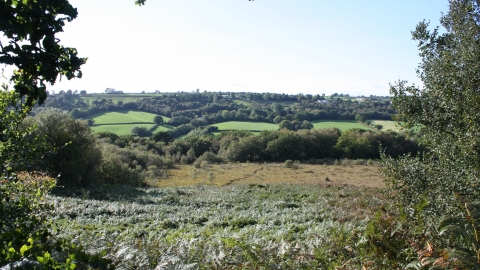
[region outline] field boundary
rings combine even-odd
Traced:
[[[156,124],[153,122],[117,122],[115,123],[109,123],[95,124],[92,126],[112,125],[116,125],[133,124]]]

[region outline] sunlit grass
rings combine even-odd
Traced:
[[[103,124],[120,123],[143,122],[149,122],[153,124],[154,117],[158,115],[155,114],[141,111],[127,110],[122,111],[108,112],[103,113],[95,114],[87,118],[93,119],[97,125]],[[163,116],[164,121],[168,121],[170,118]]]
[[[313,121],[311,122],[313,125],[315,129],[333,128],[337,128],[343,131],[356,128],[369,130],[373,130],[373,129],[359,123],[359,122],[351,120],[320,120],[318,121]]]
[[[104,132],[106,131],[114,133],[118,135],[124,135],[131,134],[131,132],[132,128],[137,127],[144,127],[148,129],[152,127],[155,124],[121,124],[117,125],[103,125],[93,126],[91,127],[92,131],[96,133],[100,132]]]
[[[198,184],[211,184],[219,186],[242,183],[271,184],[303,184],[348,186],[367,187],[384,187],[384,183],[378,164],[366,165],[353,165],[354,161],[345,161],[343,160],[338,162],[345,165],[319,165],[300,164],[298,169],[283,168],[283,163],[239,163],[217,164],[203,164],[200,168],[196,168],[192,165],[179,165],[168,171],[169,176],[165,179],[160,179],[150,182],[150,184],[159,187],[167,187],[186,186]]]
[[[260,122],[255,122],[233,121],[229,121],[227,122],[220,123],[211,125],[213,126],[217,126],[219,130],[276,130],[280,127],[277,124]]]

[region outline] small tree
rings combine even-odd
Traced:
[[[285,129],[292,130],[294,128],[291,122],[287,120],[282,120],[284,121],[281,121],[279,125],[281,130],[282,129],[284,128]]]
[[[164,123],[164,120],[162,116],[158,115],[154,117],[154,122],[159,125],[160,125]]]
[[[148,137],[152,135],[152,132],[147,129],[148,128],[142,127],[134,126],[136,127],[132,128],[131,133],[134,135],[142,137]]]

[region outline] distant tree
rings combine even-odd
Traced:
[[[104,132],[102,132],[96,133],[96,136],[101,139],[102,138],[108,138],[110,139],[112,143],[116,141],[119,137],[118,135],[112,132],[106,131]]]
[[[284,120],[283,117],[279,116],[276,116],[273,120],[274,123],[279,124]]]
[[[270,107],[271,107],[272,111],[279,115],[280,115],[283,109],[281,104],[275,102],[273,103],[272,103]]]
[[[87,92],[86,90],[81,90],[80,93],[80,95],[84,95],[88,93]]]
[[[314,127],[313,124],[312,125],[309,121],[305,120],[304,120],[301,125],[300,128],[301,129],[308,129],[308,130],[313,128]]]
[[[364,123],[366,121],[366,117],[364,115],[360,114],[356,114],[355,119],[357,121],[361,123]]]
[[[343,158],[354,159],[365,159],[370,158],[373,153],[373,148],[369,140],[365,136],[361,136],[363,131],[350,130],[346,130],[348,131],[343,132],[336,143],[335,148],[338,152],[339,157]]]
[[[163,118],[161,115],[157,115],[153,118],[153,122],[155,122],[155,124],[160,125],[164,123]]]
[[[165,132],[161,131],[162,132],[158,132],[152,135],[152,139],[156,142],[161,142],[168,143],[172,141],[172,138],[169,132]]]
[[[284,130],[280,132],[279,130],[280,134],[277,139],[269,141],[267,146],[266,151],[271,158],[275,161],[284,161],[288,159],[295,160],[302,160],[305,153],[303,142],[300,136],[296,132]]]
[[[136,135],[137,135],[139,131],[139,127],[137,126],[133,127],[131,130],[131,134]]]
[[[285,129],[292,130],[294,128],[290,121],[286,120],[282,120],[284,121],[280,122],[279,127],[280,125],[280,129]]]

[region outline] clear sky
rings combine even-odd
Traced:
[[[411,32],[419,21],[431,20],[432,27],[438,25],[441,12],[448,12],[448,0],[366,0],[362,1],[308,0],[148,0],[144,7],[136,7],[133,0],[69,0],[78,9],[79,17],[66,25],[65,30],[59,37],[64,45],[78,48],[80,56],[88,57],[88,63],[83,68],[83,78],[70,81],[64,79],[53,86],[49,90],[86,90],[90,92],[102,92],[108,87],[129,92],[156,91],[166,92],[200,90],[217,91],[322,94],[342,93],[353,95],[389,95],[389,83],[400,79],[419,84],[415,70],[420,61],[415,42],[411,40]]]

